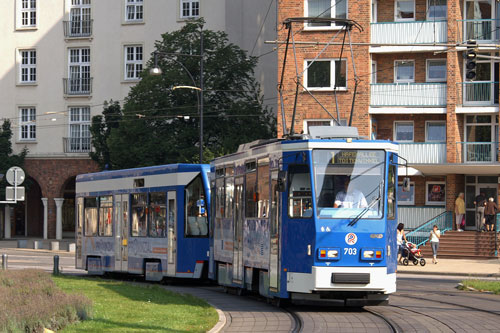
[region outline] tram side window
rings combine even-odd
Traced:
[[[224,216],[224,208],[225,194],[224,196],[225,189],[224,182],[224,178],[217,178],[216,181],[216,218],[220,218]]]
[[[185,233],[186,237],[208,237],[208,222],[206,208],[205,193],[201,176],[199,175],[185,188],[185,210],[186,214]]]
[[[149,218],[149,237],[166,237],[166,193],[150,193]]]
[[[395,219],[396,199],[396,166],[394,165],[389,165],[388,182],[387,205],[387,218],[390,219]]]
[[[233,216],[233,211],[234,191],[234,178],[232,177],[227,177],[225,181],[226,182],[225,187],[225,212],[224,217],[227,218],[232,218]]]
[[[112,196],[104,196],[99,198],[99,236],[112,236],[112,225],[113,209],[113,205]]]
[[[97,198],[85,198],[84,202],[85,210],[84,208],[85,220],[84,226],[85,228],[85,236],[97,236],[98,217],[97,204]]]
[[[132,230],[131,235],[135,237],[145,237],[147,234],[147,194],[133,194],[132,197],[131,214],[132,212]]]
[[[289,192],[288,200],[289,204],[288,213],[291,218],[308,218],[312,216],[312,203],[310,175],[309,167],[306,165],[291,165],[288,170]]]
[[[258,196],[257,194],[258,200],[258,218],[267,218],[269,213],[269,190],[270,192],[269,183],[269,163],[261,164],[259,161],[258,172]]]
[[[245,216],[248,218],[257,218],[257,208],[258,206],[256,188],[257,175],[255,171],[246,174],[245,195]]]

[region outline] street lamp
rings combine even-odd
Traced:
[[[156,51],[153,53],[154,57],[154,66],[150,70],[150,75],[154,76],[158,76],[162,74],[162,70],[158,65],[158,55],[169,56],[182,56],[199,57],[200,61],[200,83],[198,88],[195,80],[194,80],[193,76],[185,66],[185,65],[173,57],[168,58],[178,64],[188,75],[193,83],[192,86],[181,85],[173,87],[173,90],[180,89],[191,89],[200,92],[196,94],[198,99],[198,107],[200,115],[200,121],[199,130],[200,134],[199,141],[200,141],[199,148],[199,164],[203,163],[203,124],[204,102],[204,80],[203,76],[204,68],[203,70],[204,64],[203,58],[204,56],[204,52],[203,29],[200,32],[200,55],[189,54],[169,53]]]

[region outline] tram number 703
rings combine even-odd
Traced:
[[[357,255],[357,249],[355,248],[344,248],[344,255]]]

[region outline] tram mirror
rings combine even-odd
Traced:
[[[278,173],[277,186],[277,190],[280,192],[285,192],[286,188],[287,171],[279,171]]]
[[[403,192],[410,192],[410,179],[409,177],[405,177],[403,180],[402,189]]]

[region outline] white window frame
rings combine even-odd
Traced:
[[[179,17],[182,19],[196,18],[200,17],[201,11],[201,0],[180,0],[179,5],[179,9],[180,9],[179,13]],[[184,4],[187,4],[188,6],[189,15],[184,15]],[[197,5],[197,9],[198,13],[197,14],[193,14],[196,9],[195,8],[195,4]]]
[[[337,30],[342,29],[342,26],[337,26],[333,23],[329,26],[308,26],[308,22],[304,22],[304,30]],[[334,15],[336,12],[336,3],[340,1],[338,0],[331,0],[331,15]],[[307,17],[309,16],[308,11],[309,13],[308,4],[308,0],[304,0],[304,16]],[[346,19],[350,18],[349,17],[349,0],[339,0],[346,3]]]
[[[397,22],[411,22],[416,20],[416,0],[394,0],[394,21]],[[413,1],[413,18],[398,18],[397,5],[398,2],[410,2]]]
[[[446,142],[446,121],[444,120],[429,120],[425,122],[425,141],[428,142],[442,143]],[[429,140],[428,137],[428,127],[427,127],[429,123],[440,124],[444,124],[445,132],[445,141],[435,140]]]
[[[39,0],[16,0],[16,29],[36,29],[38,22],[38,18],[39,12],[38,14]],[[24,24],[24,20],[28,20],[27,24]],[[23,8],[24,5],[27,5],[27,7]],[[24,14],[27,17],[23,18]],[[33,2],[35,6],[32,7]],[[34,20],[34,23],[31,21]]]
[[[144,67],[143,61],[144,57],[144,46],[140,44],[133,44],[129,45],[124,45],[124,81],[135,81],[140,80],[140,76],[139,76],[142,71]],[[129,72],[128,69],[129,65],[134,67],[132,76],[129,76]],[[132,55],[133,59],[129,59],[129,49],[133,49]],[[137,51],[138,48],[141,48],[140,59],[137,59],[138,52]],[[140,70],[137,69],[140,68]]]
[[[309,134],[308,127],[308,123],[311,122],[327,122],[330,124],[324,126],[337,126],[336,121],[335,123],[333,119],[304,119],[303,122],[303,130],[304,134]],[[339,121],[342,127],[343,126],[347,126],[348,120],[346,119],[340,119]]]
[[[36,106],[21,106],[18,108],[19,112],[19,141],[36,141]],[[26,133],[26,137],[23,137],[23,133]]]
[[[395,142],[407,142],[409,143],[414,142],[415,136],[415,128],[414,123],[413,121],[401,120],[399,121],[394,121],[393,132],[393,138]],[[411,124],[413,129],[413,133],[412,138],[411,140],[397,140],[397,124]]]
[[[90,140],[91,136],[90,132],[91,118],[91,111],[90,106],[70,106],[68,109],[68,141],[69,139],[68,145],[69,151],[90,151]],[[78,131],[78,136],[73,135]],[[77,128],[77,131],[74,129]]]
[[[124,21],[128,23],[140,23],[144,22],[144,1],[142,0],[124,0],[125,9],[124,12]],[[129,12],[129,8],[133,8],[133,18],[129,18],[128,16]],[[137,18],[138,14],[138,8],[140,8],[140,11],[142,16],[141,18]]]
[[[371,5],[371,23],[377,23],[378,21],[378,0],[372,0]]]
[[[89,47],[83,47],[79,48],[68,48],[68,79],[71,80],[70,86],[78,91],[86,91],[88,90],[83,88],[87,87],[91,90],[92,81],[91,76],[91,51]],[[72,61],[72,51],[78,51],[73,55],[77,57],[77,61]],[[67,89],[71,90],[70,88]]]
[[[447,18],[447,9],[446,12],[446,16],[442,17],[430,17],[429,15],[431,11],[430,10],[430,5],[433,0],[427,0],[427,4],[426,19],[429,20],[446,20]],[[446,0],[447,4],[450,0]]]
[[[427,205],[431,205],[444,206],[446,203],[446,182],[444,181],[426,181],[425,186],[425,204]],[[429,195],[428,190],[429,184],[441,185],[445,185],[445,197],[444,201],[429,201]]]
[[[447,77],[445,76],[444,78],[440,79],[435,79],[429,78],[429,72],[430,66],[429,64],[433,62],[444,61],[445,63],[445,67],[447,67],[447,59],[445,58],[439,58],[435,59],[427,59],[426,62],[426,82],[445,82],[447,81]],[[446,69],[445,72],[446,73],[447,73]]]
[[[372,60],[371,63],[371,78],[372,84],[376,84],[377,82],[377,61]]]
[[[19,75],[18,80],[19,84],[26,85],[35,84],[37,81],[37,66],[36,68],[37,58],[36,49],[18,49],[19,65]],[[24,63],[25,55],[26,54],[27,63]],[[27,78],[25,81],[23,78],[26,74]],[[24,70],[27,73],[23,73]]]
[[[397,83],[414,83],[415,81],[415,60],[411,59],[398,59],[394,61],[394,82]],[[413,63],[413,79],[409,79],[409,80],[402,79],[398,80],[397,75],[398,67],[397,63],[400,62],[409,62]]]
[[[413,189],[413,196],[411,197],[411,201],[400,201],[399,199],[397,200],[398,204],[398,206],[411,206],[415,205],[415,194],[416,196],[415,189],[415,182],[411,181],[410,182],[410,189]],[[398,195],[401,191],[401,188],[403,184],[402,182],[398,182],[398,186],[397,193]]]
[[[90,35],[91,31],[92,9],[92,0],[67,0],[68,2],[67,6],[69,9],[68,25],[69,23],[68,29],[70,36]]]
[[[348,77],[348,67],[347,58],[338,59],[318,59],[313,62],[330,62],[330,87],[308,87],[308,77],[307,79],[308,71],[308,61],[312,61],[315,59],[305,59],[304,62],[303,83],[306,88],[311,91],[333,91],[335,84],[335,61],[341,61],[345,62],[346,74],[346,87],[341,87],[339,86],[335,89],[338,91],[347,91]]]

